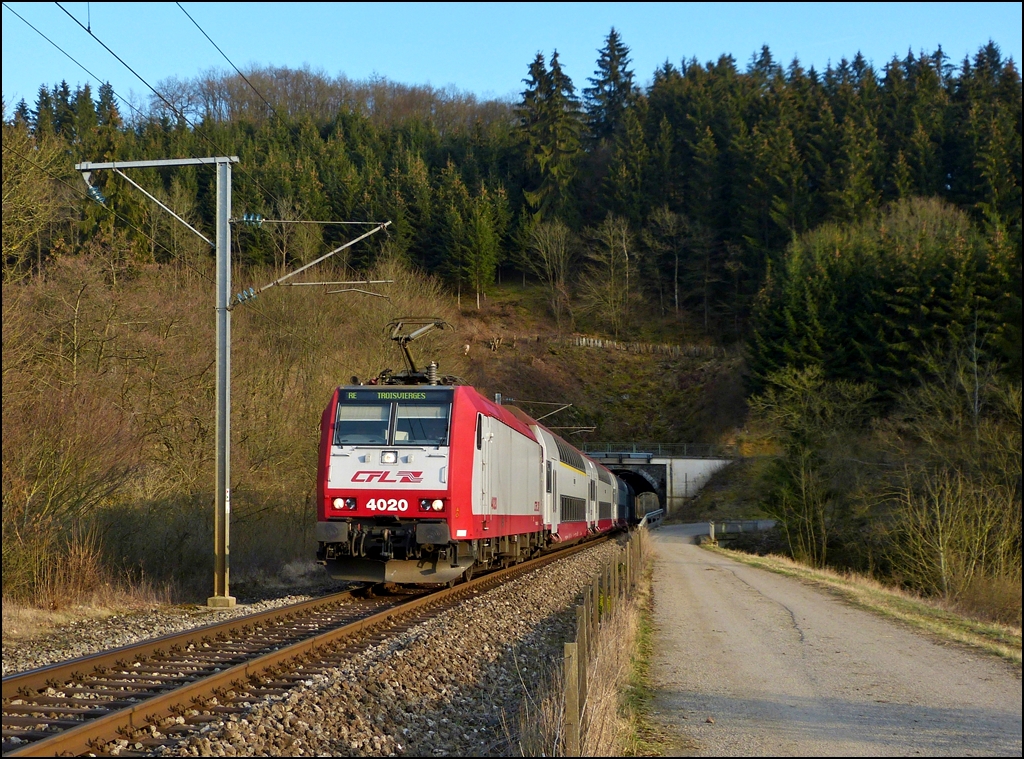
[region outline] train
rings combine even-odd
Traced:
[[[518,563],[549,550],[627,528],[635,519],[635,493],[626,482],[517,407],[491,401],[469,385],[439,382],[434,363],[431,371],[381,376],[381,383],[337,386],[322,414],[317,478],[317,557],[334,579],[375,583],[418,584],[452,584],[479,571]]]

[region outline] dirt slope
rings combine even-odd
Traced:
[[[501,300],[491,301],[479,311],[464,308],[456,329],[468,349],[466,379],[490,397],[499,392],[536,416],[549,412],[553,407],[528,402],[571,403],[572,407],[545,420],[554,427],[594,427],[593,432],[561,430],[572,441],[652,441],[664,443],[729,443],[746,416],[742,379],[744,363],[736,353],[726,357],[696,357],[633,353],[627,351],[566,345],[564,339],[572,333],[561,332],[529,294],[505,293]]]

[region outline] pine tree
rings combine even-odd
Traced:
[[[98,125],[98,118],[95,105],[92,99],[90,86],[87,82],[83,87],[76,89],[72,102],[72,109],[74,114],[73,125],[73,141],[84,147],[91,147]]]
[[[122,119],[116,101],[114,92],[111,84],[108,82],[101,85],[98,92],[99,96],[97,106],[97,116],[99,125],[106,127],[118,127],[122,126]]]
[[[66,80],[62,80],[60,84],[54,88],[52,95],[54,106],[54,127],[56,132],[66,135],[73,135],[75,115],[72,103],[72,93]]]
[[[469,202],[468,215],[465,221],[465,267],[469,280],[475,290],[477,310],[481,304],[481,296],[486,288],[493,284],[496,270],[501,255],[500,244],[499,213],[496,207],[497,199],[491,197],[485,188],[481,188],[479,194]]]

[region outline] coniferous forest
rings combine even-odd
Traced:
[[[236,154],[241,157],[234,188],[234,210],[268,218],[394,221],[386,247],[470,297],[519,272],[548,284],[555,310],[594,311],[602,328],[619,330],[622,310],[667,314],[687,310],[703,332],[728,341],[750,337],[758,294],[769,280],[768,300],[806,298],[790,290],[782,254],[794,239],[822,225],[860,222],[896,202],[917,197],[940,199],[930,213],[960,213],[982,242],[971,243],[976,258],[995,257],[984,273],[982,324],[995,331],[1016,305],[1000,301],[999,287],[1020,288],[1021,170],[1021,80],[1017,66],[990,43],[969,60],[953,63],[941,52],[895,58],[876,70],[859,56],[821,71],[776,62],[766,47],[742,69],[730,55],[711,63],[666,64],[641,88],[623,39],[612,29],[587,81],[575,84],[564,74],[557,51],[529,63],[520,102],[481,101],[468,94],[377,81],[360,83],[304,70],[270,69],[250,71],[245,82],[234,73],[163,82],[143,107],[119,106],[110,87],[41,86],[36,104],[18,103],[6,125],[5,143],[32,145],[38,159],[59,146],[58,174],[70,178],[68,162]],[[95,177],[109,207],[72,195],[74,211],[36,235],[5,234],[5,272],[42,266],[54,250],[120,234],[131,241],[134,256],[159,261],[180,251],[159,248],[145,233],[172,223],[138,193],[116,191],[119,178],[109,173]],[[302,262],[345,233],[329,227],[322,233],[239,232],[238,262],[286,267]],[[212,218],[212,178],[188,169],[138,178],[188,213]],[[551,248],[562,226],[569,255],[593,276],[568,282]],[[350,260],[357,268],[374,261],[382,246],[368,243]],[[628,269],[630,290],[610,299],[602,279],[615,275],[624,290]],[[1019,357],[1019,338],[1000,330],[1000,345]],[[773,349],[777,327],[765,323],[756,334]]]
[[[884,499],[927,522],[927,498],[971,486],[978,509],[955,518],[976,519],[997,509],[984,498],[1005,499],[988,543],[972,547],[987,572],[1020,573],[1021,180],[1021,79],[1018,65],[991,43],[959,62],[937,49],[871,65],[859,55],[819,70],[777,61],[765,47],[744,65],[728,54],[713,62],[667,62],[655,72],[634,72],[627,43],[613,28],[598,51],[592,77],[573,83],[555,50],[524,62],[522,96],[514,102],[483,100],[462,92],[272,67],[161,82],[148,102],[120,102],[110,87],[41,86],[35,103],[4,104],[4,286],[44,275],[58,262],[80,254],[107,259],[110,271],[169,264],[206,269],[212,253],[173,219],[109,171],[92,177],[106,204],[88,199],[74,162],[237,154],[232,213],[293,220],[392,220],[390,231],[346,252],[345,266],[360,272],[389,261],[435,278],[469,310],[500,281],[541,288],[551,316],[563,331],[733,345],[745,355],[753,420],[776,444],[775,467],[763,473],[769,507],[787,523],[792,552],[820,564],[843,535],[841,554],[850,566],[902,566],[901,578],[948,595],[950,577],[905,561],[888,548],[869,555],[851,546],[877,545],[847,493],[877,491],[849,471],[849,440],[872,438],[877,461],[914,461],[925,474],[887,481]],[[351,227],[236,224],[233,255],[240,268],[289,270],[352,238]],[[189,169],[135,171],[131,176],[183,216],[213,228],[214,173]],[[927,558],[935,553],[907,538],[900,550]],[[1016,513],[1015,538],[997,541]],[[918,535],[908,521],[888,535]],[[10,490],[5,446],[5,514]]]

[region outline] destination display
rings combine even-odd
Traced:
[[[342,388],[340,398],[341,402],[354,401],[364,402],[369,401],[418,401],[416,400],[439,402],[446,400],[450,402],[453,392],[451,388],[440,387],[436,388],[422,388],[406,390],[372,389],[361,387],[357,389]]]

